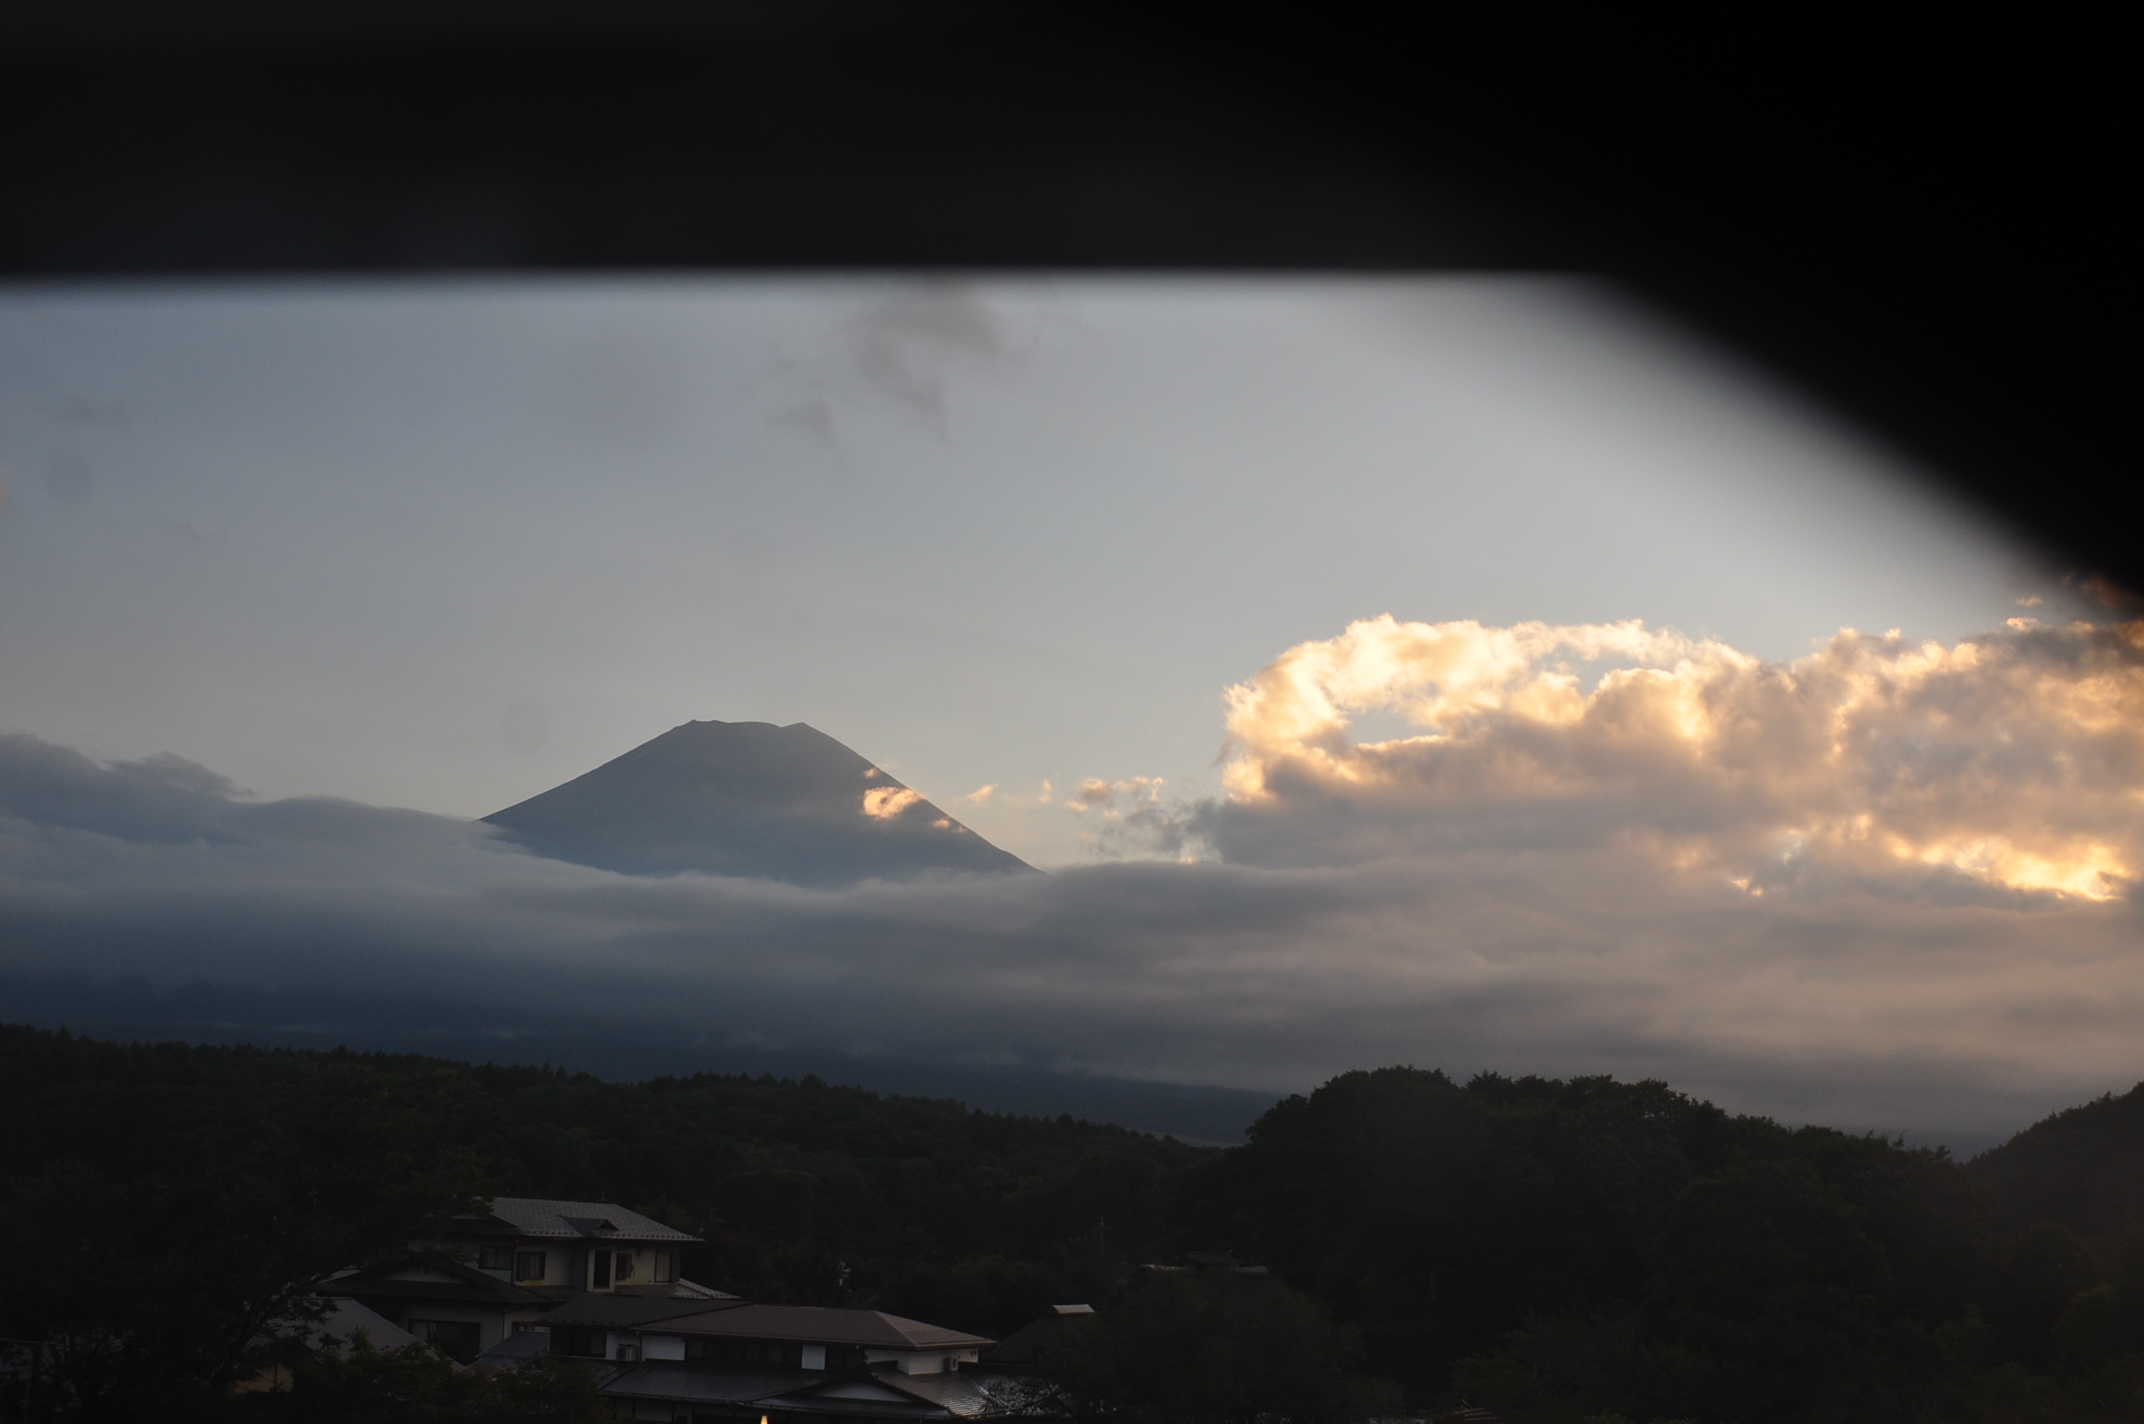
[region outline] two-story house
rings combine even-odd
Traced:
[[[502,1197],[491,1200],[486,1214],[456,1219],[435,1236],[414,1242],[405,1259],[343,1275],[322,1285],[321,1294],[355,1300],[412,1335],[465,1362],[529,1326],[564,1302],[582,1296],[674,1299],[703,1305],[736,1298],[680,1279],[681,1249],[699,1239],[615,1204]]]

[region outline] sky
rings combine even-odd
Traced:
[[[2132,891],[2144,854],[2144,665],[2139,636],[1877,441],[1604,287],[1570,278],[696,279],[13,286],[0,303],[0,972],[305,985],[516,983],[504,998],[681,1017],[714,1040],[960,1057],[1284,1092],[1371,1063],[1643,1075],[1783,1118],[1980,1134],[2143,1077],[2144,946]],[[698,876],[646,881],[535,859],[469,825],[688,719],[809,721],[1052,876],[822,892]]]

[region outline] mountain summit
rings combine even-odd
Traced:
[[[805,724],[688,722],[567,783],[484,818],[541,856],[632,874],[662,874],[688,870],[822,886],[844,885],[869,878],[905,878],[929,872],[1032,872],[1032,867],[977,835],[845,745]]]

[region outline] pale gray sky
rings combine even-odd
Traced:
[[[1876,445],[1592,285],[1555,279],[1442,277],[1415,280],[751,279],[14,287],[0,306],[0,726],[117,759],[170,751],[213,767],[264,799],[311,792],[476,817],[563,781],[686,719],[807,721],[890,768],[1001,845],[1045,866],[1093,855],[1062,793],[1081,778],[1163,777],[1175,794],[1215,793],[1225,691],[1292,646],[1388,611],[1402,620],[1581,623],[1640,618],[1776,659],[1798,657],[1843,625],[1945,639],[1999,624],[2042,586],[2005,540],[1911,483],[1911,472]]]

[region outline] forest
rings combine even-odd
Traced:
[[[274,1331],[330,1272],[390,1254],[428,1226],[493,1194],[613,1200],[704,1237],[683,1263],[686,1277],[760,1300],[869,1307],[1000,1338],[1056,1302],[1097,1307],[1048,1362],[1063,1414],[1120,1420],[1437,1418],[1471,1406],[1510,1423],[2144,1420],[2144,1086],[2060,1112],[1968,1163],[1892,1140],[1734,1115],[1656,1082],[1473,1076],[1402,1067],[1346,1073],[1265,1113],[1242,1146],[1218,1149],[1067,1118],[1016,1117],[826,1083],[710,1074],[624,1083],[556,1069],[361,1053],[98,1041],[26,1027],[0,1027],[0,1238],[27,1288],[0,1294],[0,1338],[65,1343],[66,1390],[46,1393],[76,1418],[269,1418],[268,1405],[232,1393],[275,1350]],[[583,1418],[587,1384],[558,1373],[543,1401],[435,1372],[427,1418]],[[314,1363],[341,1408],[309,1417],[368,1418],[350,1361]],[[1267,1273],[1212,1278],[1142,1269],[1220,1251]]]

